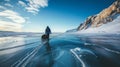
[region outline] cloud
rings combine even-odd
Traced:
[[[37,14],[38,13],[40,8],[43,8],[48,6],[48,0],[27,0],[27,3],[25,3],[22,1],[18,1],[18,3],[22,6],[26,8],[24,9],[28,10],[26,11],[34,14]]]
[[[19,4],[24,7],[28,6],[22,1],[18,1],[18,5]]]
[[[14,5],[12,1],[11,3],[12,0],[5,0],[0,2],[2,2],[2,4],[0,4],[0,30],[7,31],[22,31],[23,27],[22,27],[26,22],[26,20],[29,20],[29,17],[25,17],[21,16],[18,12],[16,12],[17,11],[19,10],[15,8],[19,8],[20,7],[16,5],[18,4],[21,5],[26,11],[31,13],[36,14],[39,12],[40,8],[43,8],[48,6],[48,0],[23,0],[25,1],[21,0],[17,0],[13,2],[15,2]],[[12,9],[13,9],[14,6],[14,9],[13,11]],[[14,10],[17,10],[15,11]]]
[[[0,30],[5,31],[10,31],[21,32],[22,30],[22,25],[20,24],[10,22],[6,21],[0,20]]]
[[[4,10],[0,12],[0,18],[3,18],[1,19],[0,20],[0,30],[7,31],[18,31],[16,32],[20,31],[18,32],[22,31],[23,22],[24,24],[26,22],[25,18],[19,15],[18,13],[11,10]],[[8,22],[8,20],[9,20],[9,21]]]
[[[11,4],[7,3],[3,4],[8,7],[14,8],[13,7]]]
[[[24,23],[25,21],[25,19],[16,12],[15,12],[11,10],[5,10],[1,12],[0,13],[0,17],[3,17],[8,19],[16,23]]]
[[[7,8],[5,7],[0,5],[0,10],[5,10]]]

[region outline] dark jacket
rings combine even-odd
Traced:
[[[47,26],[45,30],[45,34],[47,35],[51,34],[51,31],[49,27]]]

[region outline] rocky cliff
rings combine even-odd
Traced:
[[[80,30],[84,30],[90,28],[94,28],[99,27],[107,23],[111,22],[116,18],[117,18],[118,15],[120,15],[120,1],[116,0],[118,1],[116,1],[110,6],[102,11],[98,14],[93,16],[88,17],[85,21],[84,23],[80,24],[80,25],[77,30],[80,31]]]

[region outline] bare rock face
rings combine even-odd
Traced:
[[[78,30],[81,30],[86,29],[90,27],[98,27],[102,25],[113,21],[116,17],[116,15],[120,14],[120,1],[117,1],[115,2],[109,7],[105,9],[98,14],[93,16],[88,17],[84,23],[83,24],[79,24],[81,25],[78,27]]]
[[[96,17],[97,16],[91,16],[86,19],[85,23],[81,24],[80,25],[78,28],[78,30],[86,29],[90,27],[91,26],[93,21]]]

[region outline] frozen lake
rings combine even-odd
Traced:
[[[82,35],[74,34],[53,34],[55,35],[51,35],[50,41],[46,43],[42,43],[41,40],[41,35],[31,36],[19,36],[13,37],[15,36],[9,37],[1,37],[0,40],[0,67],[120,67],[120,61],[119,63],[120,57],[120,35],[96,35],[92,34],[87,35],[87,34]]]

